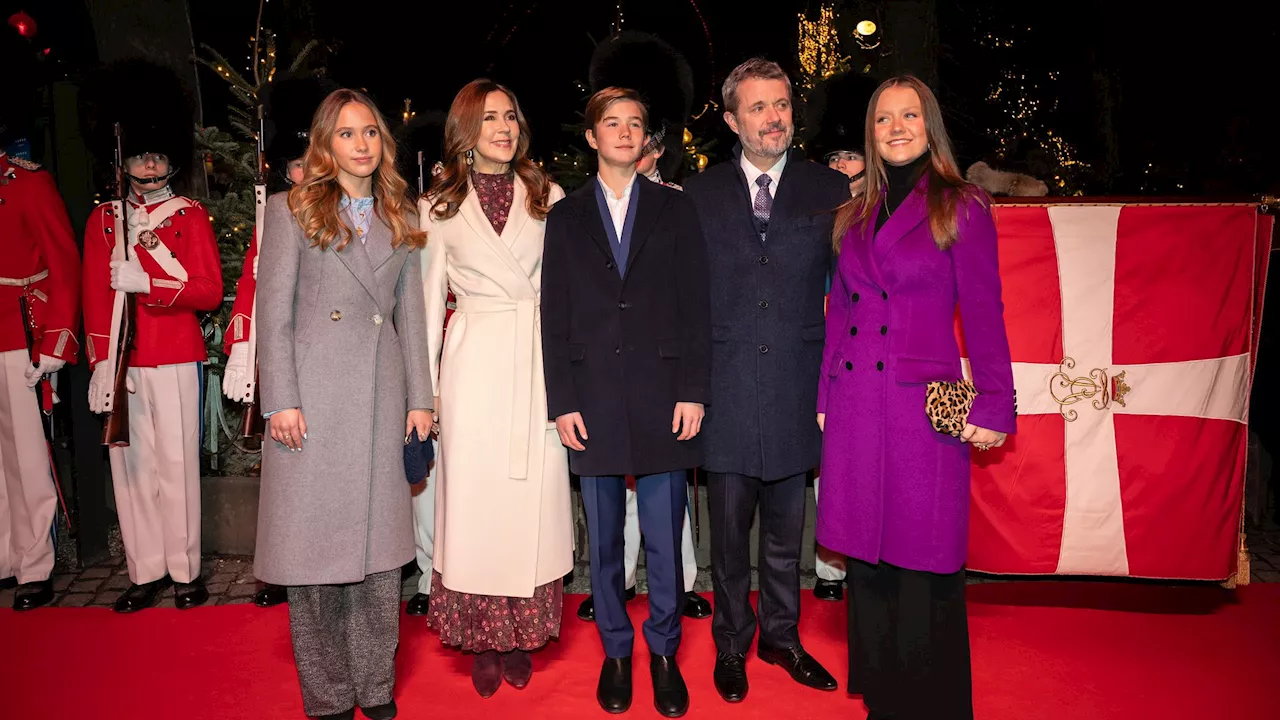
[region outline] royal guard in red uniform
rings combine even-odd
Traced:
[[[88,359],[93,369],[89,391],[90,410],[102,413],[121,401],[128,403],[129,445],[109,449],[116,503],[132,585],[115,604],[116,612],[133,612],[150,607],[163,589],[173,582],[177,608],[190,609],[209,599],[200,575],[200,462],[202,373],[207,354],[197,312],[216,310],[222,301],[223,287],[219,251],[208,213],[199,202],[175,194],[169,184],[181,165],[192,161],[192,111],[178,78],[170,71],[141,60],[120,61],[89,89],[97,101],[92,113],[96,151],[110,150],[113,122],[122,125],[124,167],[129,187],[122,218],[114,218],[113,204],[103,203],[88,218],[84,247],[83,290]],[[114,362],[107,362],[114,338],[113,306],[127,292],[137,302],[133,346],[127,354],[128,396],[112,399]],[[128,237],[119,238],[119,226]]]
[[[309,131],[315,110],[329,93],[337,89],[337,85],[315,76],[282,76],[271,83],[260,97],[264,109],[263,146],[270,170],[265,179],[270,187],[287,189],[301,182],[304,176],[303,158],[309,143]],[[246,403],[253,402],[255,393],[246,391],[255,376],[255,368],[250,367],[250,344],[256,341],[252,326],[258,267],[258,232],[255,226],[253,238],[245,256],[228,327],[224,337],[224,351],[228,357],[223,378],[223,392],[230,399]],[[288,601],[285,587],[267,583],[255,594],[254,603],[261,607],[270,607]]]
[[[47,378],[78,356],[80,259],[67,213],[52,176],[34,163],[5,154],[6,144],[24,135],[31,108],[29,87],[6,87],[22,77],[8,76],[0,94],[0,198],[0,257],[4,257],[0,278],[0,587],[18,586],[13,605],[15,610],[31,610],[47,604],[54,598],[50,576],[56,561],[51,529],[59,506],[42,413],[52,411],[53,391]],[[5,63],[5,70],[13,72],[13,65]]]

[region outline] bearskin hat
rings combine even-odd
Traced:
[[[305,153],[309,144],[309,132],[315,112],[326,97],[338,88],[337,84],[324,77],[313,74],[286,74],[278,77],[267,84],[260,94],[259,99],[263,106],[264,120],[264,149],[269,163],[274,167],[282,168]]]
[[[418,153],[422,152],[422,168],[423,190],[430,186],[433,167],[442,157],[447,114],[439,111],[418,112],[408,122],[401,125],[394,132],[397,148],[396,160],[397,170],[408,183],[412,194],[416,196],[418,187],[417,179],[419,175]]]
[[[871,98],[880,83],[879,79],[854,71],[836,74],[818,84],[810,93],[806,101],[805,116],[806,122],[805,145],[811,159],[822,162],[827,154],[837,151],[863,151],[866,112]]]
[[[121,123],[123,153],[126,158],[148,153],[161,153],[169,158],[170,166],[175,169],[187,166],[194,160],[194,105],[180,77],[174,70],[143,58],[128,58],[113,62],[91,73],[81,91],[81,119],[91,152],[105,164],[112,163],[115,148],[114,123]]]
[[[34,48],[14,31],[6,27],[0,35],[0,152],[8,144],[27,135],[32,129],[34,117],[37,110],[37,78],[39,67]]]
[[[651,34],[627,31],[597,46],[591,59],[589,80],[592,93],[608,87],[621,87],[636,90],[645,102],[649,112],[650,132],[663,134],[662,142],[666,150],[659,162],[659,170],[665,178],[673,178],[680,166],[683,149],[683,131],[692,108],[694,89],[693,72],[687,60],[667,42]]]

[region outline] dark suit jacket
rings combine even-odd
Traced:
[[[786,163],[775,194],[767,236],[763,242],[755,228],[746,179],[740,167],[740,146],[731,159],[687,180],[684,191],[696,204],[710,256],[710,291],[712,324],[711,403],[704,425],[707,470],[774,480],[809,471],[820,463],[821,435],[815,419],[819,371],[824,339],[824,301],[828,273],[832,265],[831,238],[835,209],[850,198],[848,180],[841,173],[807,160],[794,150]]]
[[[582,414],[588,437],[585,452],[570,451],[570,467],[576,475],[637,475],[688,469],[702,464],[702,437],[680,442],[670,428],[676,401],[709,403],[710,334],[706,251],[694,204],[679,191],[638,178],[630,202],[638,202],[624,278],[620,275],[597,203],[594,180],[553,206],[547,220],[542,273],[541,315],[549,419],[575,411]]]

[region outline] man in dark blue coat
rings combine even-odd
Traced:
[[[713,634],[718,650],[714,676],[718,691],[729,703],[743,700],[748,689],[744,657],[755,635],[758,620],[749,603],[750,580],[749,531],[757,506],[760,513],[758,657],[768,663],[782,665],[800,684],[827,691],[836,689],[835,679],[802,647],[798,635],[799,575],[808,473],[820,463],[821,436],[816,421],[816,398],[824,335],[824,297],[831,264],[834,210],[850,198],[848,180],[838,172],[809,161],[790,149],[794,133],[790,80],[776,63],[753,58],[733,70],[723,84],[725,120],[739,137],[732,159],[686,181],[685,188],[697,207],[708,250],[712,330],[711,397],[703,429],[712,535],[712,570],[715,587]]]

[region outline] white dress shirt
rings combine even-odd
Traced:
[[[749,192],[749,202],[753,204],[759,189],[755,182],[760,175],[765,174],[747,159],[745,153],[741,156],[740,164],[746,178]],[[766,173],[772,178],[768,188],[771,198],[776,198],[777,188],[789,153],[784,152],[778,161]]]
[[[603,191],[606,203],[614,226],[617,243],[622,243],[623,230],[632,192],[639,177],[637,173],[628,185],[621,196],[615,195],[614,191],[597,176],[597,181]]]

